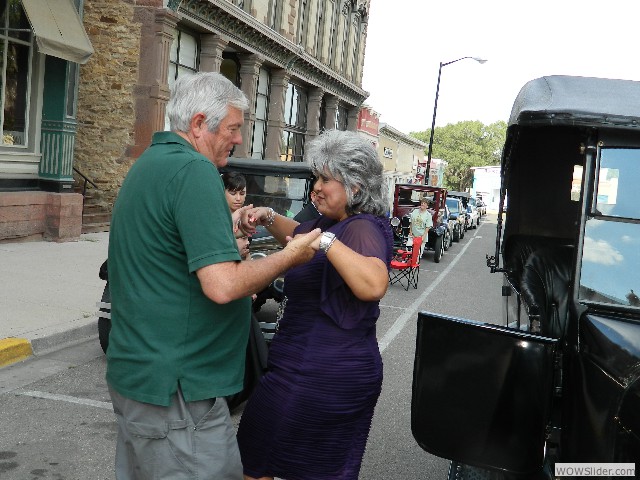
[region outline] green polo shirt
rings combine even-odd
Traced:
[[[244,364],[249,329],[251,301],[249,296],[220,306],[205,296],[195,272],[198,268],[221,262],[240,261],[222,181],[214,165],[177,134],[170,132],[156,132],[150,146],[132,166],[121,187],[113,210],[109,243],[109,283],[112,301],[112,326],[107,357],[107,382],[122,395],[141,402],[167,406],[179,383],[187,402],[234,394],[243,388]]]

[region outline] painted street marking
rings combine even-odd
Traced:
[[[105,409],[109,410],[113,410],[112,403],[80,398],[65,395],[46,393],[48,392],[34,391],[16,391],[16,395],[28,396],[38,398],[60,401]]]

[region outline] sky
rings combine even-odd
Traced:
[[[571,75],[640,80],[640,3],[636,0],[509,0],[371,0],[368,25],[362,86],[371,96],[364,102],[381,115],[381,121],[404,133],[431,129],[439,65],[463,57],[478,57],[488,60],[483,65],[468,58],[442,68],[436,119],[436,127],[467,120],[478,120],[486,124],[508,119],[514,100],[520,89],[527,81],[547,75]]]

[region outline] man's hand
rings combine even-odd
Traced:
[[[249,229],[249,225],[244,225],[243,219],[247,214],[248,211],[253,209],[253,205],[252,204],[246,205],[238,209],[234,212],[232,214],[233,232],[236,237],[238,237],[237,233],[240,231],[245,235],[239,235],[242,236],[249,235],[255,233],[255,226]]]
[[[307,262],[315,255],[322,231],[318,228],[317,228],[305,234],[299,234],[292,238],[287,236],[287,244],[283,251],[289,253],[293,262],[292,266],[301,264]],[[312,247],[315,243],[316,248]]]

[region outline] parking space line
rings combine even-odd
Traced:
[[[425,290],[406,310],[394,323],[391,327],[378,342],[380,352],[383,353],[396,336],[400,333],[410,318],[414,318],[418,311],[419,307],[446,276],[462,256],[475,238],[475,234],[464,246],[459,253],[453,260],[436,278]]]
[[[80,398],[65,395],[46,393],[48,392],[34,391],[15,391],[16,395],[28,396],[32,397],[65,402],[95,407],[109,410],[113,410],[112,403]]]

